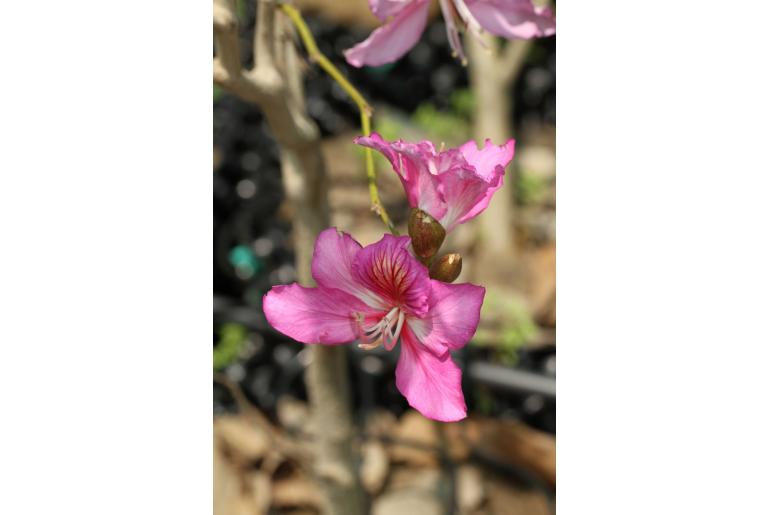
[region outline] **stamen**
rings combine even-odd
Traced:
[[[400,335],[405,319],[405,314],[403,311],[399,311],[399,314],[397,324],[394,332],[393,341],[395,343]]]
[[[362,327],[363,317],[361,314],[356,316],[361,332],[360,337],[363,341],[359,343],[358,347],[365,350],[371,350],[376,348],[384,343],[388,350],[392,349],[399,337],[405,320],[405,313],[397,307],[393,307],[378,323],[368,327]]]
[[[448,3],[449,0],[439,0],[440,5],[445,22],[448,40],[453,51],[453,56],[458,57],[464,66],[467,62],[459,36],[459,33],[455,24],[453,13]]]
[[[463,0],[453,0],[454,5],[460,17],[465,23],[467,27],[476,38],[481,42],[482,46],[486,46],[481,38],[482,32],[482,27],[465,4]]]

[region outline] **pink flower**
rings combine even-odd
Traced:
[[[421,209],[440,222],[447,232],[481,213],[488,205],[492,196],[503,184],[504,169],[513,158],[515,142],[512,138],[505,145],[496,146],[488,138],[480,151],[472,139],[458,148],[437,152],[431,142],[409,143],[403,141],[387,142],[375,133],[368,137],[358,137],[353,140],[358,144],[376,149],[388,159],[401,180],[411,207]]]
[[[340,344],[360,339],[359,348],[371,349],[381,345],[391,351],[400,337],[401,347],[396,372],[396,385],[411,405],[425,416],[440,421],[455,421],[466,417],[466,407],[461,387],[461,371],[451,359],[450,350],[462,348],[476,332],[485,289],[471,284],[449,284],[430,279],[427,270],[408,250],[410,238],[386,235],[378,242],[363,248],[349,235],[330,228],[320,234],[316,242],[312,263],[312,274],[319,287],[310,289],[296,284],[275,286],[264,296],[263,309],[268,321],[277,330],[303,343]]]
[[[371,33],[366,40],[345,51],[346,60],[353,66],[377,66],[395,61],[404,55],[417,43],[426,25],[430,0],[369,0],[370,9],[384,24]],[[455,10],[472,34],[479,37],[482,28],[493,34],[510,39],[527,39],[555,35],[555,20],[551,9],[533,6],[532,0],[452,0]],[[439,0],[440,5],[446,25],[448,38],[453,51],[462,61],[466,61],[451,5],[449,0]]]

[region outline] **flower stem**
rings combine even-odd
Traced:
[[[289,18],[295,27],[302,41],[311,60],[315,61],[349,95],[360,111],[362,132],[366,136],[371,135],[371,118],[373,110],[361,94],[342,74],[326,56],[321,53],[307,25],[298,10],[293,6],[282,2],[279,7]],[[365,161],[369,192],[373,211],[378,215],[391,233],[398,236],[398,233],[379,197],[372,148],[364,147]]]

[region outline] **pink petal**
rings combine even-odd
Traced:
[[[402,177],[401,166],[401,162],[399,154],[394,151],[392,147],[392,144],[386,141],[376,132],[372,132],[370,136],[359,136],[354,138],[354,143],[377,150],[390,161],[391,165],[396,172]]]
[[[474,335],[478,326],[480,318],[480,312],[486,290],[482,287],[467,283],[459,284],[449,284],[435,280],[431,280],[431,295],[429,300],[430,308],[428,314],[422,318],[413,318],[408,321],[408,325],[417,340],[439,358],[450,350],[455,350],[463,347]]]
[[[446,213],[439,220],[448,232],[458,225],[466,222],[481,213],[489,204],[494,193],[502,187],[505,168],[513,158],[515,142],[512,138],[505,145],[499,146],[492,144],[488,138],[481,150],[477,148],[475,142],[471,140],[460,146],[458,150],[468,164],[473,169],[473,173],[468,173],[465,168],[456,167],[450,172],[445,173],[439,176],[441,191],[448,207]]]
[[[316,241],[313,256],[311,269],[314,280],[322,287],[338,289],[356,297],[368,305],[382,310],[387,307],[378,296],[363,286],[353,275],[352,269],[356,256],[362,249],[361,245],[348,234],[339,231],[335,228],[330,228],[321,232]]]
[[[365,66],[377,66],[392,62],[398,59],[408,52],[418,41],[426,25],[429,5],[429,0],[414,0],[406,7],[401,9],[391,21],[373,31],[367,39],[344,52],[346,59],[350,65],[357,67]],[[389,12],[393,9],[386,8],[384,12]]]
[[[447,352],[441,359],[423,349],[407,327],[402,334],[400,354],[396,370],[396,384],[399,390],[406,398],[409,404],[426,417],[443,422],[452,422],[466,418],[467,410],[461,386],[461,372]]]
[[[550,36],[555,34],[555,19],[551,10],[547,8],[535,7],[530,0],[465,0],[468,8],[484,29],[495,35],[510,39],[527,39]]]
[[[311,344],[315,343],[332,344],[351,342],[359,337],[355,321],[356,312],[368,312],[372,310],[356,298],[339,290],[320,288],[308,288],[295,284],[274,286],[263,298],[263,310],[270,325],[282,333],[300,342]]]
[[[398,237],[386,234],[380,241],[366,247],[359,252],[353,264],[353,272],[357,280],[367,288],[386,300],[389,306],[403,305],[412,314],[421,316],[427,312],[430,289],[430,281],[427,270],[407,249],[411,241],[408,236]]]
[[[458,148],[468,163],[475,168],[477,174],[484,178],[489,180],[493,175],[498,166],[505,168],[513,159],[515,147],[515,140],[510,139],[503,145],[499,146],[492,143],[490,139],[486,139],[482,149],[478,149],[474,140],[470,140]]]
[[[380,21],[384,22],[388,18],[396,15],[409,5],[410,0],[369,0],[369,5],[372,12]]]
[[[373,133],[368,137],[359,137],[354,139],[355,143],[372,148],[382,153],[390,162],[402,183],[410,206],[420,208],[438,220],[446,213],[446,205],[439,189],[439,183],[437,177],[439,170],[436,164],[437,155],[431,142],[425,141],[415,144],[399,140],[391,143],[383,140],[379,134]]]
[[[488,180],[473,172],[461,169],[443,174],[440,177],[442,191],[448,207],[444,216],[438,220],[448,233],[458,225],[466,222],[481,213],[488,205],[493,195],[503,184],[504,169],[498,166],[493,171]]]

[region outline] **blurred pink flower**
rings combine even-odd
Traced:
[[[430,279],[427,270],[409,251],[410,238],[386,235],[378,242],[363,248],[349,235],[330,227],[317,237],[312,263],[312,274],[319,287],[310,289],[296,284],[275,286],[264,296],[263,309],[268,321],[277,330],[303,343],[340,344],[359,339],[361,348],[372,349],[382,345],[388,350],[393,349],[400,337],[401,347],[396,372],[396,385],[411,405],[426,417],[441,421],[455,421],[466,417],[466,407],[461,387],[461,371],[451,359],[450,350],[462,348],[474,334],[478,325],[485,289],[471,284],[449,284]]]
[[[480,151],[473,140],[469,141],[457,148],[437,152],[431,142],[409,143],[402,141],[386,142],[377,132],[368,137],[358,137],[354,139],[355,143],[378,150],[388,159],[401,180],[411,207],[421,209],[440,222],[447,232],[481,213],[488,205],[493,195],[503,184],[504,169],[513,158],[515,142],[512,138],[505,145],[496,146],[488,138]]]
[[[345,51],[345,56],[349,64],[356,67],[367,66],[378,66],[395,61],[407,53],[418,41],[426,25],[430,0],[369,0],[370,10],[384,24],[373,31],[366,40]],[[532,0],[451,0],[455,10],[470,32],[478,37],[483,29],[495,35],[510,39],[527,39],[555,35],[555,20],[551,9],[533,6]],[[447,31],[449,42],[454,52],[462,61],[466,61],[450,0],[439,0]]]

